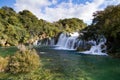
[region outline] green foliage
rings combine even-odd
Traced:
[[[51,70],[40,68],[35,71],[32,71],[32,72],[25,74],[27,73],[17,74],[12,74],[6,73],[6,75],[5,75],[1,77],[0,75],[0,80],[53,80],[53,76],[50,71]],[[4,74],[5,74],[5,73],[4,73]]]
[[[24,10],[17,13],[12,9],[13,8],[7,7],[6,6],[1,8],[0,9],[0,36],[1,34],[0,39],[0,46],[8,46],[6,45],[14,46],[18,45],[20,43],[28,44],[30,41],[30,39],[34,40],[30,43],[32,43],[36,40],[36,36],[39,38],[37,39],[42,39],[52,37],[56,37],[58,33],[63,32],[70,32],[77,31],[83,29],[86,25],[82,20],[75,18],[59,20],[59,21],[52,23],[46,21],[42,19],[39,20],[36,16],[29,11],[28,10]],[[2,43],[1,44],[1,39],[4,42]]]
[[[8,62],[8,57],[4,58],[0,56],[0,72],[2,72],[6,70]]]
[[[84,29],[86,26],[86,24],[81,20],[77,18],[69,18],[71,19],[67,19],[59,20],[57,23],[59,24],[58,27],[62,27],[60,29],[68,32],[78,31]],[[64,30],[64,29],[65,29],[66,30]]]
[[[8,65],[8,72],[16,74],[14,73],[26,73],[36,70],[39,66],[40,68],[40,61],[39,57],[36,52],[35,50],[26,50],[24,51],[17,51],[14,55],[10,57]]]
[[[25,36],[26,34],[25,35],[26,32],[23,27],[19,20],[18,15],[12,8],[6,7],[2,7],[0,10],[0,24],[1,30],[0,31],[1,37],[0,35],[0,40],[3,40],[7,42],[3,42],[5,43],[0,45],[2,46],[6,46],[7,44],[12,45],[17,45],[18,43],[21,39],[21,38]]]
[[[99,11],[94,14],[95,19],[94,17],[93,22],[93,26],[95,24],[96,27],[99,28],[101,33],[102,33],[107,37],[111,37],[116,38],[118,35],[120,31],[120,22],[119,24],[120,18],[120,5],[116,5],[118,6],[109,6],[103,11]]]
[[[113,55],[117,55],[117,57],[120,49],[120,40],[119,42],[120,38],[120,5],[117,5],[115,6],[112,5],[107,7],[102,11],[98,11],[93,14],[94,18],[92,23],[89,27],[85,29],[87,31],[86,36],[90,36],[90,37],[94,38],[98,35],[103,35],[107,38],[107,44],[106,42],[107,46],[107,50],[109,54],[110,53]],[[96,33],[97,35],[95,35]],[[118,54],[115,54],[116,53]]]
[[[32,71],[32,72],[25,74],[27,73],[18,74],[14,74],[6,73],[5,72],[3,76],[0,76],[0,80],[53,80],[53,75],[49,69],[46,69],[40,68],[35,71]]]
[[[86,41],[91,40],[95,40],[95,42],[98,38],[100,34],[98,31],[98,30],[94,25],[90,25],[88,26],[79,32],[81,33],[81,31],[83,35],[79,35],[81,36],[78,38],[85,40]]]
[[[38,20],[36,16],[31,13],[31,12],[27,10],[23,10],[22,12],[19,12],[19,17],[20,21],[23,25],[26,30],[32,35],[35,35],[36,33],[36,31],[35,31],[38,26]]]

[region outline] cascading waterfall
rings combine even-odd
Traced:
[[[78,39],[79,35],[79,33],[78,32],[74,32],[74,33],[67,34],[65,33],[61,33],[58,39],[58,41],[56,45],[55,49],[59,49],[70,50],[75,50],[80,47],[85,48],[90,45],[90,46],[87,50],[83,51],[80,51],[80,53],[88,54],[99,55],[107,55],[106,52],[106,48],[105,44],[106,42],[106,38],[104,36],[100,35],[96,41],[95,40],[91,40],[87,41],[80,39]],[[32,44],[34,45],[36,45],[49,46],[47,45],[51,46],[55,45],[55,39],[53,38],[46,38],[42,40],[37,40]]]
[[[106,44],[106,39],[103,35],[102,38],[98,39],[100,40],[98,46],[95,41],[94,43],[94,47],[93,45],[90,50],[86,51],[84,51],[81,53],[87,54],[100,55],[107,55],[106,52],[102,52],[102,51],[106,51],[106,47],[105,42]],[[103,47],[102,48],[102,46],[103,46]]]
[[[56,45],[59,46],[55,49],[67,49],[74,50],[78,47],[83,46],[84,47],[88,45],[88,44],[91,45],[92,45],[90,49],[90,50],[79,52],[82,53],[86,54],[101,55],[108,55],[104,52],[104,54],[102,51],[106,51],[106,45],[105,47],[106,39],[104,36],[100,36],[100,37],[97,41],[97,42],[93,40],[88,41],[86,42],[83,40],[79,40],[78,38],[79,34],[77,32],[73,32],[75,33],[69,35],[64,33],[60,33],[62,34],[60,35],[58,41]],[[98,41],[98,45],[97,43]]]
[[[55,45],[60,46],[56,48],[58,49],[74,49],[76,41],[77,37],[78,39],[78,34],[77,33],[71,34],[70,35],[62,33],[59,38],[58,41],[59,42]]]

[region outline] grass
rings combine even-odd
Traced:
[[[19,74],[13,75],[9,73],[0,73],[0,79],[2,79],[6,80],[11,78],[11,80],[45,80],[120,80],[119,73],[120,75],[120,59],[113,58],[104,56],[100,56],[84,55],[75,52],[75,51],[57,50],[52,50],[51,48],[47,47],[37,47],[36,50],[37,50],[39,55],[40,55],[41,61],[43,65],[39,69],[32,73],[26,74]],[[4,50],[6,53],[8,52],[9,55],[16,50],[13,46],[13,49],[7,48]],[[1,48],[0,51],[1,53]],[[7,49],[8,51],[6,51]],[[13,52],[10,52],[11,51]]]

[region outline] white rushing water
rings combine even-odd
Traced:
[[[76,31],[75,33],[72,33],[69,35],[63,33],[59,36],[58,43],[55,45],[60,46],[56,48],[59,49],[69,49],[73,50],[75,46],[76,39],[77,39],[79,35]]]
[[[55,41],[54,38],[45,38],[47,39],[39,40],[34,40],[36,41],[32,44],[35,46],[41,46],[39,45],[44,46],[51,46],[55,45]]]
[[[87,54],[100,55],[107,55],[107,54],[102,52],[102,50],[106,50],[106,47],[102,49],[101,46],[105,43],[102,42],[97,45],[93,46],[92,46],[90,50],[81,52],[82,53]]]
[[[104,52],[104,54],[102,51],[106,51],[106,45],[105,47],[106,39],[107,38],[103,37],[101,38],[100,39],[100,40],[97,46],[96,42],[95,44],[94,42],[95,45],[91,47],[92,48],[88,51],[84,51],[81,53],[87,54],[100,55],[108,55]],[[103,47],[102,48],[102,46],[103,46]]]
[[[58,49],[62,49],[67,50],[65,49],[70,50],[74,50],[78,47],[81,46],[85,46],[85,43],[90,44],[92,44],[92,48],[91,46],[90,50],[79,52],[85,54],[100,55],[106,55],[108,54],[101,52],[104,50],[105,52],[106,48],[105,43],[106,43],[106,39],[103,37],[102,36],[99,40],[99,41],[98,45],[97,42],[93,40],[86,42],[85,42],[82,40],[77,39],[79,35],[77,32],[73,32],[75,33],[71,33],[70,35],[63,33],[61,33],[61,36],[60,34],[57,44],[55,45],[59,46],[55,48]],[[101,46],[105,45],[104,46],[104,47]]]

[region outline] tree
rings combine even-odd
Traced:
[[[119,42],[120,38],[120,5],[115,5],[117,6],[109,6],[102,11],[98,11],[93,15],[94,17],[92,25],[94,25],[94,28],[95,26],[97,30],[100,34],[104,34],[107,39],[108,52],[111,53],[115,53],[120,52],[120,40]]]

